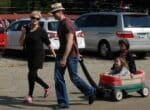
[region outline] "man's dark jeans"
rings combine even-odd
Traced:
[[[58,104],[62,104],[63,103],[67,105],[69,105],[69,101],[67,93],[66,85],[65,83],[64,76],[66,68],[66,67],[61,67],[59,63],[61,59],[61,57],[57,57],[55,63],[55,76],[54,74],[55,85],[56,93]],[[77,72],[78,66],[78,58],[76,57],[69,57],[67,60],[67,65],[68,71],[69,69],[69,75],[71,80],[80,91],[85,94],[85,96],[89,97],[90,96],[94,94],[94,88],[91,87],[84,82],[78,75],[78,70]]]

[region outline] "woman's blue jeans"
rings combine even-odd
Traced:
[[[61,57],[57,57],[55,63],[55,76],[54,74],[55,85],[56,93],[58,104],[65,103],[63,104],[69,105],[69,101],[67,91],[65,82],[64,77],[65,71],[67,66],[69,72],[69,75],[71,80],[80,91],[85,94],[85,96],[89,97],[89,96],[94,94],[94,89],[95,88],[91,87],[84,82],[78,75],[78,70],[77,72],[78,66],[78,58],[76,57],[69,57],[67,60],[67,65],[66,67],[61,67],[59,63],[61,59]]]

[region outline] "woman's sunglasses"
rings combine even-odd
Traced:
[[[33,17],[32,15],[31,19],[34,19],[39,20],[41,19],[37,17]]]

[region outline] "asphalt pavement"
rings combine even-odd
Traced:
[[[26,60],[24,58],[17,56],[3,56],[1,57],[0,58],[0,110],[56,110],[58,109],[55,94],[53,75],[54,75],[54,58],[51,58],[47,57],[45,62],[44,65],[43,69],[39,70],[38,72],[40,77],[44,79],[46,82],[52,86],[52,91],[51,93],[47,98],[43,98],[43,88],[37,84],[36,83],[34,94],[34,99],[32,104],[28,104],[24,102],[24,96],[26,96],[28,91],[27,72],[28,74],[27,64]],[[74,86],[70,80],[68,75],[68,71],[66,71],[65,78],[68,92],[70,101],[70,108],[67,110],[149,110],[150,108],[150,97],[142,98],[139,94],[135,93],[130,93],[128,97],[124,99],[119,102],[115,102],[109,99],[109,97],[97,100],[91,105],[89,105],[87,100],[85,96]],[[99,74],[107,70],[109,70],[112,65],[113,61],[109,59],[109,60],[99,58],[97,55],[91,55],[93,54],[89,55],[85,55],[85,63],[94,80],[98,83],[99,79]],[[136,64],[138,69],[144,70],[146,74],[146,83],[149,87],[150,83],[150,57],[146,57],[145,59],[136,59]],[[79,65],[79,73],[82,78],[88,83],[80,67]]]

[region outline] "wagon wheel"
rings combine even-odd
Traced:
[[[96,93],[95,93],[97,98],[99,99],[104,97],[105,93],[102,91],[96,91]]]
[[[147,97],[149,94],[149,88],[146,86],[145,86],[139,90],[138,93],[143,97]]]
[[[114,91],[113,95],[113,99],[116,101],[121,101],[123,98],[123,92],[121,90],[117,90],[115,91]]]
[[[123,92],[123,98],[127,98],[128,96],[128,92],[124,91]]]

